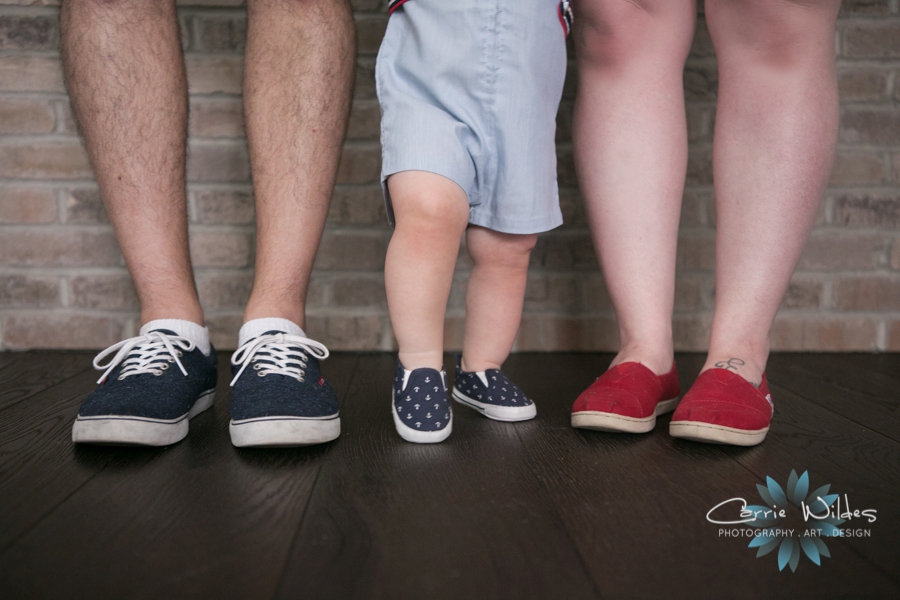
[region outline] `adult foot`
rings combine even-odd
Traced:
[[[573,405],[571,423],[573,427],[610,432],[647,433],[655,427],[657,416],[674,410],[680,393],[677,372],[673,362],[665,375],[657,375],[649,368],[636,362],[624,362],[611,367],[580,395]]]
[[[249,321],[242,326],[239,335],[239,347],[231,359],[233,369],[230,433],[233,445],[237,447],[286,447],[319,444],[336,439],[340,434],[339,404],[336,395],[320,371],[319,359],[326,359],[330,353],[324,345],[307,337],[301,328],[291,321],[279,318],[262,318]]]
[[[174,319],[162,319],[149,322],[142,327],[138,336],[120,342],[99,353],[92,364],[99,370],[105,370],[96,388],[83,403],[73,426],[72,436],[73,442],[98,444],[164,446],[180,441],[189,433],[189,419],[210,407],[214,398],[217,375],[216,355],[210,343],[208,329],[192,322]],[[115,356],[107,364],[101,364],[104,359],[115,352]]]
[[[756,387],[738,374],[725,368],[713,368],[702,372],[680,403],[670,422],[670,434],[674,437],[702,442],[748,446],[759,444],[765,439],[775,409],[764,372],[760,377],[760,384]]]

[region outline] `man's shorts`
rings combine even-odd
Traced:
[[[562,224],[556,176],[556,116],[563,86],[567,62],[565,39],[571,21],[567,3],[556,0],[406,0],[392,3],[393,10],[376,64],[376,84],[382,110],[381,135],[383,150],[382,179],[389,221],[395,223],[386,181],[394,173],[411,170],[429,171],[453,180],[467,193],[470,206],[470,223],[506,233],[523,234],[545,232]]]

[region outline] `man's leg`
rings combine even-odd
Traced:
[[[61,8],[61,44],[66,82],[76,116],[101,193],[140,299],[142,323],[161,318],[186,320],[203,325],[204,321],[192,274],[188,244],[185,187],[185,156],[187,117],[187,86],[174,1],[144,0],[63,0]]]
[[[349,112],[355,61],[355,42],[352,12],[347,0],[248,0],[248,35],[245,60],[244,101],[255,194],[257,225],[257,253],[253,290],[244,315],[246,321],[266,317],[281,317],[305,327],[305,301],[310,275],[328,211]]]
[[[719,89],[714,146],[714,173],[717,208],[716,305],[706,370],[720,364],[759,384],[769,352],[768,333],[809,234],[829,176],[836,142],[838,114],[838,96],[835,70],[834,31],[840,0],[795,3],[787,0],[706,0],[706,15],[718,59]]]

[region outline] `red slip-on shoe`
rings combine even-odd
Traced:
[[[675,412],[670,423],[670,433],[673,437],[702,442],[748,446],[757,445],[765,439],[774,411],[774,406],[764,373],[759,389],[734,372],[724,369],[713,368],[701,373],[685,396]]]
[[[658,376],[645,366],[635,362],[625,362],[610,368],[579,396],[573,405],[571,421],[572,427],[611,432],[643,433],[651,431],[655,427],[657,415],[672,411],[677,404],[680,391],[674,363],[669,373]]]

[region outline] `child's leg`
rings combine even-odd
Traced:
[[[537,234],[521,235],[507,234],[472,225],[467,232],[467,249],[474,263],[468,285],[466,303],[467,312],[462,364],[464,371],[483,371],[489,369],[499,369],[509,354],[519,328],[522,312],[530,254],[537,240]]]
[[[399,345],[399,359],[406,369],[412,370],[425,367],[441,370],[443,359],[443,330],[446,308],[462,235],[468,223],[469,206],[466,194],[455,182],[439,175],[421,171],[405,171],[389,176],[388,183],[395,219],[395,229],[388,249],[385,268],[385,283],[392,326]]]

